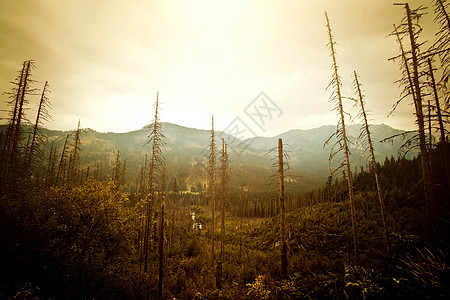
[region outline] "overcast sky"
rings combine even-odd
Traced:
[[[387,60],[399,52],[394,38],[388,37],[394,23],[399,24],[403,14],[403,7],[391,5],[396,1],[383,0],[241,1],[63,0],[0,0],[0,91],[8,91],[24,60],[34,59],[36,67],[32,78],[41,82],[49,81],[53,120],[47,124],[48,128],[66,130],[75,128],[79,118],[83,127],[103,131],[125,132],[139,129],[152,122],[153,104],[159,90],[161,106],[161,120],[185,126],[204,129],[209,128],[211,115],[215,116],[217,130],[227,129],[236,117],[257,135],[272,136],[291,129],[307,129],[337,123],[336,112],[330,112],[332,105],[328,100],[330,93],[324,90],[331,79],[331,61],[326,46],[328,39],[325,25],[324,10],[328,12],[337,46],[337,58],[346,96],[351,96],[353,69],[358,72],[363,83],[372,123],[384,123],[399,129],[414,129],[413,109],[409,100],[400,106],[393,117],[386,117],[392,105],[399,97],[400,90],[394,82],[400,75],[397,64]],[[253,100],[263,91],[272,101],[266,100],[273,108],[272,120],[267,119],[263,127],[246,114],[262,99]],[[433,39],[432,9],[424,23],[424,35],[429,39]],[[430,1],[408,1],[413,8],[421,4],[430,6]],[[32,106],[36,106],[38,98],[30,98]],[[35,118],[31,110],[28,118]],[[2,96],[1,109],[6,98]]]

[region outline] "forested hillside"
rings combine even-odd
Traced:
[[[257,137],[242,141],[235,140],[230,156],[234,170],[231,174],[230,188],[237,189],[243,184],[254,191],[266,191],[270,189],[267,185],[267,179],[271,174],[269,150],[277,143],[278,138],[282,138],[288,146],[290,158],[290,170],[289,175],[291,179],[290,189],[299,192],[307,191],[321,185],[326,179],[329,174],[329,165],[328,158],[331,146],[324,146],[324,142],[335,130],[335,126],[322,126],[324,127],[308,130],[292,130],[271,138]],[[82,129],[81,134],[81,144],[80,148],[83,154],[80,158],[80,167],[84,169],[96,170],[101,180],[111,177],[118,150],[121,158],[126,164],[126,171],[124,175],[126,183],[125,190],[135,192],[139,184],[140,169],[145,160],[145,154],[150,151],[150,146],[146,143],[149,129],[145,127],[136,131],[125,133],[102,133],[89,129]],[[169,192],[173,190],[173,181],[177,179],[178,191],[188,191],[206,183],[207,175],[204,168],[207,158],[204,145],[208,143],[210,131],[184,127],[169,123],[163,123],[166,146],[165,153],[169,177],[168,188]],[[371,125],[378,161],[383,161],[385,157],[398,156],[401,145],[414,134],[399,130],[383,125]],[[46,144],[42,149],[44,157],[48,157],[51,151],[56,151],[57,157],[61,154],[67,135],[69,135],[69,144],[73,142],[74,131],[57,131],[43,128],[42,132],[46,137]],[[349,137],[353,154],[353,165],[358,168],[367,164],[367,152],[358,138],[361,125],[351,125],[349,129]],[[405,137],[396,139],[392,142],[381,142],[384,138],[405,133]],[[33,127],[24,125],[23,132],[25,138],[32,135]],[[231,140],[230,136],[223,132],[217,134],[227,140]],[[412,150],[407,157],[412,158],[418,151]],[[43,173],[48,162],[44,160],[42,168]],[[257,174],[262,176],[257,180],[253,177]],[[7,126],[0,126],[4,131]]]

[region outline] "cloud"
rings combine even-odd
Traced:
[[[14,78],[24,59],[36,58],[34,78],[51,83],[54,121],[47,126],[57,129],[73,129],[80,117],[83,126],[102,131],[126,131],[140,128],[152,121],[152,104],[159,89],[163,108],[163,120],[191,127],[209,128],[209,115],[216,114],[219,126],[226,127],[260,91],[265,91],[285,112],[283,120],[271,127],[265,134],[274,135],[292,128],[302,128],[335,123],[325,88],[331,78],[329,53],[325,46],[328,42],[323,13],[328,10],[337,44],[338,59],[346,93],[350,94],[351,77],[355,69],[361,75],[374,121],[381,121],[400,128],[409,129],[414,126],[410,106],[401,107],[395,118],[385,119],[392,104],[398,99],[399,91],[394,82],[400,75],[395,64],[386,60],[398,51],[394,40],[387,38],[394,22],[399,23],[403,13],[401,8],[392,6],[392,1],[245,1],[216,2],[212,1],[74,1],[39,0],[28,2],[7,0],[0,3],[0,90],[5,91],[10,89],[8,82]],[[412,7],[421,1],[412,1]]]

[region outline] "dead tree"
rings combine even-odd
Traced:
[[[123,187],[125,186],[125,182],[126,166],[126,162],[127,161],[123,160],[122,169],[120,173],[120,177],[119,186]]]
[[[359,82],[357,73],[354,70],[354,88],[356,89],[357,99],[360,105],[360,116],[364,121],[363,125],[363,129],[361,133],[360,137],[365,137],[367,141],[371,157],[371,162],[375,177],[376,184],[378,197],[383,224],[384,230],[386,252],[387,256],[390,262],[391,256],[390,245],[389,232],[386,219],[386,213],[384,201],[381,188],[379,171],[378,166],[376,162],[373,145],[370,132],[365,109],[365,105],[364,96],[361,90],[361,85]]]
[[[217,277],[217,281],[216,285],[218,289],[222,289],[222,280],[224,257],[225,231],[225,203],[227,195],[228,176],[227,171],[228,173],[228,161],[227,146],[222,137],[221,167],[220,165],[221,173],[221,179],[220,183],[221,187],[221,238],[220,259],[218,264]]]
[[[435,106],[437,118],[439,126],[440,138],[441,146],[441,152],[442,158],[445,168],[447,179],[447,188],[450,189],[450,172],[448,164],[447,151],[447,146],[444,126],[441,111],[437,87],[434,75],[434,72],[430,57],[427,60],[429,70],[430,82],[435,102]]]
[[[24,61],[20,74],[13,83],[14,87],[12,92],[8,96],[13,99],[7,103],[13,107],[10,120],[10,121],[7,127],[3,145],[2,150],[2,157],[1,161],[2,165],[2,170],[7,171],[9,155],[11,150],[13,133],[15,128],[15,124],[17,119],[17,113],[19,105],[22,89],[23,84],[27,67],[27,62],[29,61]]]
[[[211,245],[211,264],[214,268],[215,260],[215,251],[214,247],[215,237],[215,197],[216,199],[215,190],[215,168],[216,160],[215,147],[216,149],[215,143],[214,122],[214,118],[212,115],[212,125],[210,141],[209,150],[209,195],[211,207],[211,231],[210,235]]]
[[[37,167],[35,165],[39,159],[41,159],[42,153],[40,147],[44,142],[44,136],[41,130],[43,124],[50,119],[50,115],[48,110],[49,106],[49,100],[47,96],[48,90],[48,82],[46,81],[43,88],[36,117],[35,125],[34,125],[32,138],[27,159],[27,163],[26,165],[30,170]]]
[[[282,140],[281,137],[278,141],[278,167],[279,189],[279,202],[281,218],[281,260],[281,274],[282,278],[286,278],[287,274],[287,247],[285,239],[285,209],[284,186],[284,168],[283,155],[284,157]]]
[[[61,176],[64,177],[65,171],[66,152],[67,151],[68,141],[70,134],[69,132],[66,136],[60,159],[56,176],[55,183],[56,184],[57,184]]]
[[[50,186],[54,184],[55,179],[55,175],[56,155],[57,149],[58,148],[54,147],[54,142],[52,142],[50,151],[49,156],[47,168],[46,176],[47,185]]]
[[[112,174],[111,178],[115,184],[115,185],[119,186],[120,180],[121,163],[120,160],[120,152],[118,149],[116,156],[114,165],[112,169]]]
[[[81,140],[81,136],[80,119],[78,123],[77,129],[75,132],[74,142],[70,160],[69,159],[68,178],[68,182],[72,184],[77,184],[77,178],[79,170],[80,162]]]
[[[159,268],[158,291],[158,299],[162,299],[163,280],[164,262],[164,222],[165,200],[166,195],[165,192],[165,176],[166,178],[165,171],[166,173],[165,166],[163,168],[161,182],[160,205],[161,209],[160,213],[159,228]]]
[[[162,149],[165,143],[163,142],[164,136],[162,130],[162,125],[159,120],[159,91],[157,94],[155,105],[155,111],[153,124],[148,127],[151,131],[148,137],[149,139],[147,143],[152,145],[152,154],[150,162],[148,180],[148,193],[145,202],[145,225],[143,239],[144,237],[143,246],[143,270],[146,274],[148,270],[148,260],[150,248],[150,240],[153,220],[152,213],[152,208],[154,201],[155,188],[158,182],[162,169],[165,165]]]
[[[239,235],[239,262],[242,267],[242,220],[244,213],[242,210],[239,213],[240,216],[239,221],[239,229],[241,232]],[[243,207],[244,205],[242,197],[243,189],[243,185],[240,186],[239,200],[240,206]]]
[[[337,110],[340,118],[336,132],[324,143],[327,144],[334,135],[338,139],[331,151],[330,158],[330,162],[335,154],[343,150],[345,155],[345,162],[340,165],[338,169],[346,165],[347,177],[347,181],[351,211],[352,230],[353,234],[354,251],[356,259],[358,262],[359,252],[359,248],[356,219],[355,204],[351,169],[350,164],[350,155],[344,118],[344,111],[342,101],[341,87],[342,87],[341,79],[338,73],[338,66],[336,60],[335,42],[334,42],[330,24],[326,11],[325,16],[327,24],[326,26],[328,31],[329,41],[328,46],[330,50],[332,61],[332,67],[333,73],[332,80],[326,89],[331,88],[333,89],[330,100],[335,106],[332,110]],[[338,151],[334,152],[334,146],[339,145]]]
[[[421,31],[418,21],[422,15],[421,11],[422,7],[411,11],[407,3],[396,3],[396,5],[403,5],[405,9],[406,13],[403,24],[400,27],[403,34],[409,38],[411,49],[409,53],[411,59],[405,59],[404,67],[409,69],[408,64],[409,62],[412,69],[412,73],[408,72],[411,77],[406,80],[407,84],[413,83],[409,86],[405,87],[412,92],[414,96],[413,98],[415,106],[416,123],[418,128],[421,164],[423,187],[425,202],[425,206],[428,216],[431,217],[431,207],[434,203],[431,176],[429,166],[429,154],[427,150],[427,145],[425,136],[425,132],[423,107],[423,98],[420,81],[419,62],[419,44],[417,41],[418,35]],[[401,56],[406,56],[403,52]]]
[[[4,177],[8,177],[9,172],[15,174],[18,166],[18,159],[20,156],[20,146],[22,138],[22,130],[21,126],[26,119],[25,116],[26,105],[28,104],[27,96],[33,93],[34,91],[31,86],[33,82],[31,78],[31,73],[34,66],[34,61],[29,60],[24,62],[19,82],[15,83],[17,86],[14,100],[12,102],[14,106],[13,115],[8,130],[6,143],[7,147],[6,151],[8,158],[5,169],[6,173]]]
[[[434,21],[438,24],[439,28],[437,33],[435,34],[436,38],[436,42],[432,45],[432,52],[439,55],[441,64],[442,74],[441,78],[439,81],[441,86],[443,90],[444,97],[444,101],[448,107],[450,99],[450,90],[448,85],[450,78],[450,13],[449,15],[450,8],[450,4],[445,0],[433,0],[433,3],[435,15]]]

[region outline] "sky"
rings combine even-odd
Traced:
[[[394,38],[388,36],[394,25],[400,23],[404,10],[389,0],[244,1],[102,0],[1,0],[0,7],[0,91],[7,92],[13,87],[10,83],[16,76],[24,60],[34,59],[36,67],[32,74],[37,88],[41,89],[45,81],[49,82],[52,120],[45,126],[52,129],[67,130],[75,129],[79,119],[82,127],[104,132],[126,132],[139,129],[153,121],[155,96],[159,91],[160,120],[192,128],[209,129],[214,114],[215,130],[247,129],[246,135],[273,136],[292,129],[309,129],[325,125],[337,125],[337,115],[329,101],[330,93],[326,88],[332,76],[324,11],[328,13],[336,43],[337,61],[345,95],[354,96],[351,87],[354,69],[360,75],[372,124],[385,123],[395,128],[409,130],[415,128],[411,99],[404,100],[393,116],[387,117],[393,104],[400,96],[400,89],[395,82],[401,76],[397,63],[387,60],[399,52]],[[433,40],[432,9],[425,17],[423,39]],[[32,96],[30,100],[29,120],[34,119],[39,96]],[[421,5],[430,6],[430,1],[409,1],[411,8]],[[7,96],[2,95],[0,108],[4,110]],[[343,104],[351,112],[352,103],[348,100]]]

